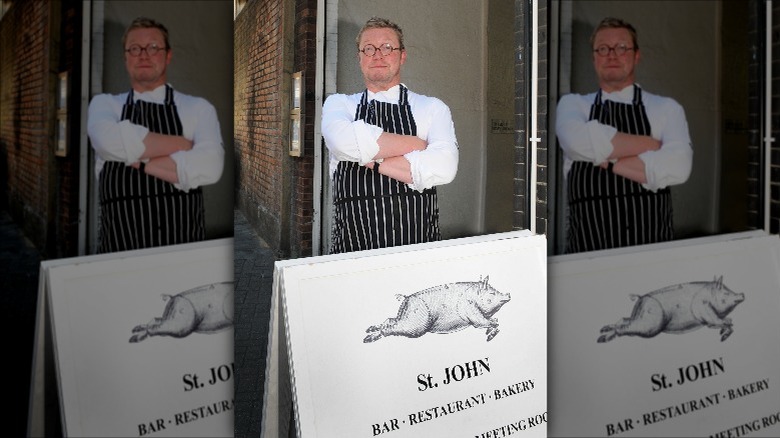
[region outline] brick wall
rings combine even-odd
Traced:
[[[762,65],[758,57],[751,57],[751,61],[748,67],[749,71],[748,78],[748,113],[748,196],[747,203],[748,225],[752,228],[761,228],[763,220],[760,194],[761,188],[761,151],[763,147],[761,138],[762,108],[763,100],[759,94],[763,89],[762,84],[763,80]],[[757,2],[753,1],[749,11],[749,33],[748,40],[758,43],[763,32],[759,32],[758,19],[764,15],[758,11]],[[758,53],[760,45],[755,46]],[[760,28],[764,29],[763,24]]]
[[[770,171],[768,177],[770,181],[770,216],[769,233],[780,234],[780,98],[780,88],[777,83],[780,78],[780,68],[777,64],[777,60],[780,55],[780,5],[772,3],[772,28],[770,32],[773,57],[772,80],[772,96],[763,96],[765,76],[764,64],[765,40],[764,34],[766,15],[765,2],[751,1],[749,16],[750,24],[750,40],[755,42],[756,54],[749,66],[749,109],[748,214],[748,224],[754,228],[764,228],[764,205],[763,196],[764,184],[762,180],[764,163],[762,128],[764,124],[763,107],[767,98],[772,100],[772,135],[775,139],[771,146]]]
[[[3,205],[46,259],[78,255],[78,179],[79,111],[81,4],[76,2],[14,2],[0,23],[0,195]],[[66,157],[55,157],[56,101],[57,75],[63,71],[70,71],[69,129],[70,149]]]
[[[304,99],[304,138],[303,153],[301,157],[293,158],[292,172],[293,176],[291,211],[290,244],[290,256],[295,257],[312,256],[313,182],[314,158],[314,137],[315,103],[314,95],[316,66],[316,17],[317,0],[297,0],[296,4],[295,19],[295,56],[294,61],[295,71],[304,71],[304,87],[306,91]]]
[[[513,227],[517,229],[530,228],[531,219],[535,221],[536,233],[547,234],[548,226],[548,143],[547,117],[548,77],[547,1],[539,1],[538,38],[538,84],[537,111],[538,115],[537,134],[541,141],[537,143],[537,163],[530,163],[531,153],[530,149],[531,127],[529,123],[531,76],[530,63],[532,38],[531,33],[531,15],[530,2],[519,0],[515,1],[515,41],[516,53],[515,76],[516,80],[515,117],[515,153],[514,206]],[[536,211],[536,218],[529,218],[529,201],[526,196],[530,164],[536,165],[537,181]]]
[[[282,165],[284,136],[280,101],[282,97],[283,53],[283,0],[258,0],[247,2],[235,22],[234,45],[234,144],[237,165],[236,178],[236,207],[242,210],[250,223],[262,238],[273,248],[279,248],[281,242],[283,187]]]
[[[68,134],[69,150],[65,157],[55,157],[56,181],[55,204],[56,216],[51,218],[55,224],[55,242],[53,242],[56,257],[72,257],[78,255],[79,197],[79,166],[80,124],[81,66],[82,8],[80,2],[63,2],[59,30],[60,40],[58,68],[55,73],[68,71],[70,80],[68,92],[69,130]]]
[[[6,203],[11,214],[18,223],[23,224],[25,232],[39,248],[45,247],[48,230],[48,217],[52,198],[50,190],[50,162],[52,98],[48,85],[51,62],[49,24],[51,5],[47,2],[15,2],[0,23],[1,67],[0,80],[0,149],[4,157],[2,181]]]
[[[282,258],[312,255],[313,176],[314,162],[314,110],[316,18],[316,0],[254,0],[246,3],[235,23],[235,55],[234,138],[238,167],[236,187],[236,204],[259,235]],[[289,116],[289,74],[304,70],[304,137],[302,157],[292,157],[288,154]]]

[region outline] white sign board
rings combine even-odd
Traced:
[[[233,436],[233,249],[232,238],[170,247],[44,262],[42,268],[51,324],[64,434],[72,436]]]
[[[696,436],[727,437],[780,435],[780,288],[780,238],[747,234],[724,238],[684,241],[633,252],[604,252],[578,258],[551,258],[549,266],[550,346],[550,436]]]
[[[544,237],[517,232],[382,250],[323,257],[276,264],[276,283],[286,335],[288,367],[278,379],[290,379],[297,434],[303,437],[492,437],[502,433],[524,436],[547,436],[546,242]],[[275,421],[267,405],[263,422]],[[269,369],[274,367],[273,349],[269,346]],[[265,436],[285,436],[272,434],[266,425]],[[267,379],[266,388],[275,384]]]

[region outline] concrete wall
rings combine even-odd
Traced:
[[[513,0],[488,1],[487,42],[487,99],[486,103],[488,128],[486,135],[486,155],[485,232],[490,233],[512,230],[513,222],[513,205],[515,165],[515,133],[514,112],[515,106],[514,33],[515,14]]]
[[[350,94],[362,91],[364,87],[354,41],[358,31],[371,16],[381,16],[396,22],[403,30],[408,56],[402,71],[402,81],[414,92],[440,98],[450,107],[460,148],[460,162],[457,176],[452,183],[439,187],[440,222],[443,239],[479,234],[484,231],[484,217],[486,170],[486,133],[489,129],[485,106],[487,81],[486,72],[487,58],[486,43],[487,1],[456,0],[450,1],[441,0],[422,2],[407,0],[392,2],[372,0],[339,0],[338,5],[338,45],[337,92]]]
[[[208,239],[232,236],[233,218],[234,169],[233,130],[233,2],[229,0],[177,1],[123,1],[113,0],[104,2],[105,32],[102,92],[114,94],[128,91],[129,83],[124,64],[121,39],[127,26],[137,16],[148,16],[164,24],[168,29],[174,56],[168,68],[168,81],[180,92],[205,98],[216,108],[225,150],[225,167],[220,181],[216,184],[204,187],[204,195],[206,218],[206,234]]]

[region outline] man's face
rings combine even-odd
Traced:
[[[150,91],[166,83],[166,69],[171,59],[172,53],[169,49],[159,51],[154,55],[149,55],[146,50],[141,51],[140,55],[135,57],[125,51],[125,63],[133,89],[137,91]],[[138,28],[130,31],[127,36],[124,50],[136,45],[146,49],[156,44],[159,49],[165,47],[165,40],[161,30],[154,28]]]
[[[365,56],[362,52],[358,52],[358,56],[366,87],[373,92],[384,91],[400,83],[400,70],[406,59],[406,51],[394,50],[389,55],[383,56],[378,49],[372,57]],[[389,43],[393,48],[398,48],[400,44],[398,37],[394,30],[389,28],[374,28],[365,30],[361,36],[359,47],[362,50],[367,44],[371,44],[378,48],[385,44]]]
[[[614,50],[610,50],[607,56],[601,56],[593,51],[593,63],[601,88],[609,92],[618,91],[633,83],[635,76],[634,69],[640,58],[639,50],[634,48],[631,35],[627,29],[619,28],[606,28],[601,30],[596,34],[592,49],[596,49],[603,45],[612,48],[622,45],[633,50],[628,50],[622,55],[617,55]]]

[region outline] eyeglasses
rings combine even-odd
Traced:
[[[610,52],[614,52],[616,56],[622,56],[628,51],[635,49],[632,47],[628,47],[624,44],[618,44],[612,48],[606,45],[601,45],[592,51],[602,57],[607,57]]]
[[[366,57],[373,57],[378,50],[382,56],[386,56],[390,55],[393,51],[398,50],[403,50],[402,46],[398,48],[393,48],[389,43],[385,43],[379,47],[373,46],[375,45],[369,44],[365,45],[363,49],[358,51],[363,53]]]
[[[142,52],[146,52],[148,56],[155,56],[158,52],[167,50],[167,47],[159,47],[155,42],[144,47],[142,47],[139,45],[133,45],[124,51],[135,57],[140,56]]]

